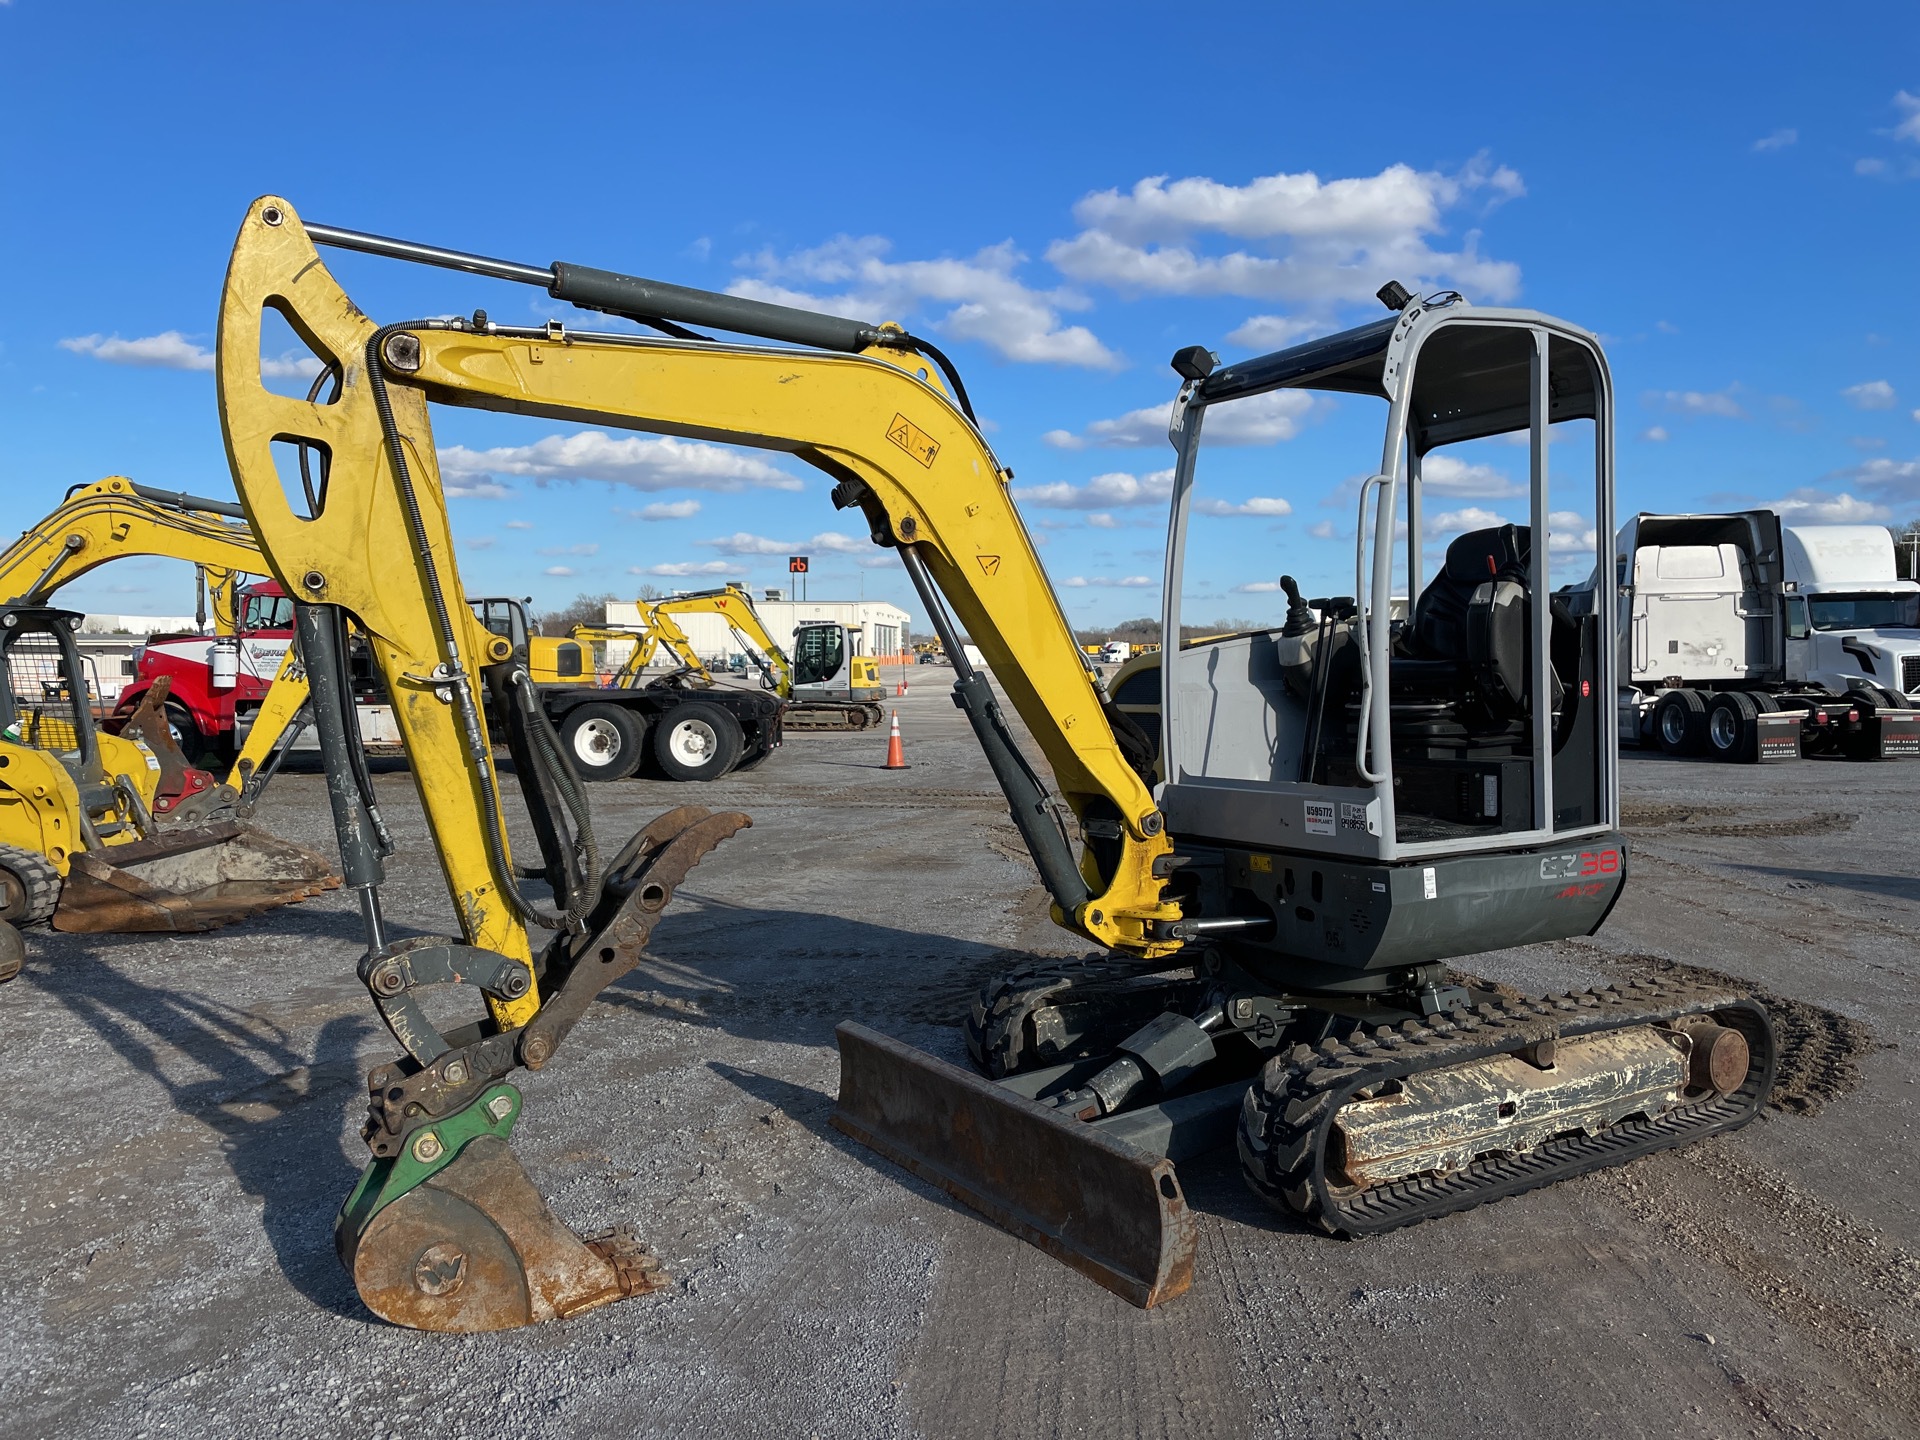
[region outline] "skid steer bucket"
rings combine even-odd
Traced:
[[[929,1181],[1001,1226],[1083,1273],[1132,1303],[1146,1308],[1184,1293],[1191,1284],[1197,1235],[1172,1161],[859,1024],[847,1022],[836,1029],[841,1059],[841,1092],[831,1120],[835,1127]]]
[[[189,828],[163,830],[147,839],[75,853],[50,924],[63,932],[202,932],[339,887],[340,878],[320,855],[231,818]]]

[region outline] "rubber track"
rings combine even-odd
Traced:
[[[1269,1061],[1245,1096],[1238,1132],[1240,1166],[1251,1189],[1276,1208],[1297,1213],[1331,1235],[1371,1235],[1459,1211],[1741,1126],[1760,1112],[1772,1087],[1777,1048],[1764,1008],[1730,991],[1676,979],[1644,981],[1556,998],[1499,1000],[1417,1021],[1294,1049]],[[1631,1118],[1594,1135],[1556,1138],[1527,1153],[1490,1155],[1456,1171],[1421,1175],[1360,1190],[1333,1185],[1324,1170],[1327,1141],[1338,1110],[1360,1090],[1413,1074],[1504,1054],[1547,1038],[1587,1036],[1707,1012],[1746,1035],[1751,1057],[1747,1079],[1734,1093],[1679,1106],[1656,1119]]]
[[[27,914],[9,921],[17,927],[47,920],[57,907],[61,886],[61,877],[51,862],[39,853],[17,847],[0,845],[0,867],[11,872],[20,879],[27,892]]]

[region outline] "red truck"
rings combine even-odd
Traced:
[[[212,754],[222,766],[232,763],[293,639],[293,602],[276,581],[261,579],[242,587],[235,601],[236,629],[232,635],[185,633],[153,635],[136,653],[136,675],[122,691],[115,708],[116,719],[131,714],[149,688],[164,674],[171,680],[165,710],[177,742],[191,758]],[[356,664],[354,682],[362,735],[370,751],[398,750],[399,739],[387,703],[370,669]],[[293,742],[296,748],[310,748],[314,742],[307,731]]]

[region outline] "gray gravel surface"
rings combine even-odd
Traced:
[[[749,810],[756,823],[706,860],[656,932],[648,963],[611,991],[527,1092],[515,1150],[561,1217],[581,1229],[631,1220],[668,1267],[674,1288],[566,1323],[471,1339],[401,1332],[368,1316],[330,1250],[331,1215],[360,1169],[361,1073],[394,1051],[353,976],[360,926],[347,898],[334,895],[202,938],[31,936],[27,970],[0,994],[11,1028],[0,1066],[13,1141],[0,1156],[0,1208],[11,1215],[0,1367],[0,1435],[1415,1436],[1890,1436],[1920,1433],[1920,1218],[1916,1214],[1916,803],[1920,764],[1733,768],[1631,755],[1623,765],[1634,859],[1627,898],[1595,939],[1473,958],[1476,972],[1529,989],[1584,985],[1675,962],[1739,976],[1786,1007],[1801,1059],[1780,1107],[1740,1134],[1376,1240],[1346,1245],[1303,1232],[1262,1209],[1226,1160],[1183,1168],[1203,1237],[1194,1291],[1155,1312],[1138,1312],[830,1130],[834,1023],[856,1017],[954,1059],[963,1053],[956,1022],[971,991],[1022,953],[1080,953],[1057,929],[940,672],[920,672],[900,708],[912,770],[883,771],[884,736],[798,736],[761,768],[697,790],[637,780],[593,789],[598,827],[612,841],[685,799]],[[389,766],[376,779],[403,846],[385,900],[396,928],[444,932],[451,916],[407,774]],[[332,853],[319,776],[279,777],[259,817],[272,831]]]

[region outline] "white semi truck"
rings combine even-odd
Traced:
[[[1623,742],[1737,761],[1772,761],[1825,753],[1865,759],[1920,755],[1920,582],[1898,579],[1891,533],[1882,527],[1859,525],[1786,525],[1770,510],[1721,514],[1639,515],[1622,527],[1617,545],[1621,648],[1620,734]]]

